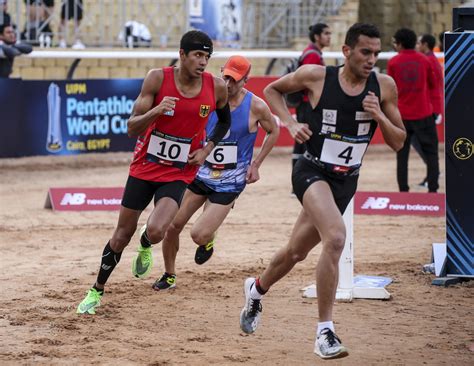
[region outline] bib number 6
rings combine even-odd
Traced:
[[[212,156],[215,162],[220,163],[221,163],[224,161],[224,157],[223,150],[225,150],[221,147],[217,147],[215,148],[214,148]]]

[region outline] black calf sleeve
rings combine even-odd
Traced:
[[[143,248],[146,248],[151,247],[152,244],[149,238],[148,237],[146,229],[141,236],[140,241]]]
[[[110,275],[114,269],[117,264],[119,263],[122,253],[117,253],[112,250],[110,246],[110,240],[105,247],[102,256],[101,264],[99,272],[97,279],[97,283],[101,285],[105,285]]]

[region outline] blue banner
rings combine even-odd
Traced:
[[[192,28],[200,30],[208,34],[211,39],[215,40],[218,46],[235,47],[239,47],[242,33],[242,0],[196,0],[189,2],[189,9],[190,25]]]
[[[137,138],[129,138],[127,134],[127,121],[131,113],[134,102],[140,91],[142,79],[85,80],[63,81],[29,81],[0,79],[1,133],[0,142],[0,157],[12,157],[38,155],[64,155],[94,152],[123,151],[132,151]]]
[[[474,200],[472,192],[472,183],[474,179],[474,125],[473,121],[474,107],[474,33],[465,32],[463,33],[445,33],[445,107],[446,129],[445,138],[446,170],[446,225],[447,247],[447,275],[474,277]]]

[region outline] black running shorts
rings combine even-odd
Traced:
[[[184,181],[162,182],[156,182],[144,180],[129,176],[125,188],[122,200],[122,206],[130,209],[142,211],[147,207],[153,197],[154,197],[154,204],[160,199],[164,197],[169,197],[176,201],[179,207],[187,185]]]
[[[83,16],[83,5],[82,0],[68,0],[64,2],[61,8],[61,19],[63,19],[72,20],[70,19],[82,20]]]
[[[292,175],[292,179],[293,189],[299,201],[302,203],[304,194],[312,183],[322,180],[328,183],[332,192],[336,204],[342,215],[350,202],[356,191],[357,187],[358,175],[354,176],[349,176],[339,177],[323,170],[319,168],[302,156],[296,163]]]
[[[225,192],[217,192],[212,189],[206,185],[202,181],[195,179],[188,187],[189,190],[198,195],[206,196],[212,204],[213,203],[223,205],[227,205],[233,202],[241,193]]]

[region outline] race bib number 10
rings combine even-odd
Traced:
[[[171,166],[183,169],[187,162],[192,139],[188,138],[175,137],[175,136],[164,134],[155,130],[152,132],[147,152],[147,160],[159,164],[167,166]]]
[[[207,158],[205,164],[213,169],[221,170],[226,169],[232,169],[236,168],[237,164],[237,146],[236,142],[220,142],[212,151]]]

